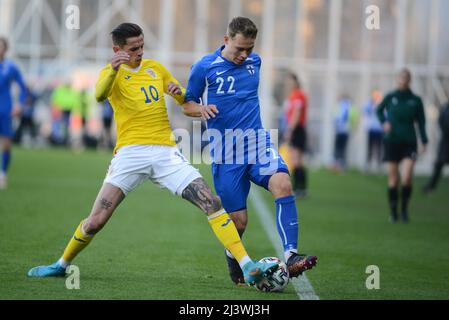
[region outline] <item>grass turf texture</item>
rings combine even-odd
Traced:
[[[125,199],[106,226],[77,258],[74,263],[81,268],[80,290],[67,290],[64,278],[32,279],[25,275],[31,267],[56,261],[79,223],[89,212],[105,175],[111,156],[107,153],[89,152],[78,154],[63,150],[24,150],[15,148],[8,189],[0,193],[1,239],[0,244],[0,299],[227,299],[236,300],[259,299],[292,300],[298,297],[291,283],[283,293],[259,293],[254,288],[234,286],[229,279],[222,247],[211,230],[204,215],[194,206],[149,183],[145,183]],[[354,171],[337,177],[325,170],[311,172],[310,200],[298,201],[300,229],[300,250],[319,256],[318,268],[306,273],[320,299],[448,299],[449,231],[448,180],[444,180],[435,193],[425,197],[417,190],[424,184],[425,178],[415,178],[415,188],[410,207],[411,221],[408,225],[389,223],[386,199],[386,178],[382,176],[365,176]],[[244,237],[244,242],[252,258],[277,255],[250,204],[249,225]],[[380,290],[367,290],[365,286],[366,275],[365,270],[368,265],[377,265],[380,269]],[[272,211],[274,224],[274,206],[269,193],[264,192],[264,200]],[[200,166],[207,181],[212,182],[208,166]]]

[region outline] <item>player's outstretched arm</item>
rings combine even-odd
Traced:
[[[211,118],[215,118],[216,114],[220,113],[215,105],[201,105],[196,103],[192,101],[188,101],[190,102],[187,102],[182,105],[183,113],[188,116],[193,117],[200,117],[204,120],[208,120]]]

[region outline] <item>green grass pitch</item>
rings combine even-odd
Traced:
[[[250,287],[236,287],[229,280],[222,247],[211,230],[204,215],[192,205],[149,183],[144,184],[128,196],[105,227],[73,263],[80,268],[80,290],[67,290],[64,278],[43,279],[27,278],[26,273],[33,266],[52,263],[59,258],[69,238],[80,221],[87,216],[105,175],[111,156],[107,153],[87,152],[78,154],[62,150],[26,150],[15,148],[8,189],[0,193],[0,299],[216,299],[249,300],[256,299],[293,300],[299,299],[291,283],[283,293],[261,293]],[[369,175],[352,172],[337,176],[325,170],[317,170],[310,173],[310,199],[298,201],[300,229],[300,251],[319,256],[318,267],[306,274],[320,299],[449,299],[449,181],[445,179],[434,194],[423,196],[419,191],[426,178],[415,177],[414,192],[410,206],[411,222],[407,225],[389,223],[386,199],[386,177]],[[244,242],[252,258],[277,255],[250,203],[249,223]],[[380,290],[368,290],[364,283],[368,276],[365,272],[367,265],[377,265],[380,270]],[[274,207],[270,193],[263,192],[266,204],[274,214]],[[206,165],[199,168],[211,184],[210,170]]]

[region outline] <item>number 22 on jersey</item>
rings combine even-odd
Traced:
[[[235,78],[232,76],[228,76],[226,80],[226,85],[228,89],[226,91],[225,88],[225,79],[221,77],[217,77],[216,82],[218,85],[218,87],[216,93],[219,94],[223,94],[228,93],[226,94],[231,94],[235,93],[234,85],[235,83]]]

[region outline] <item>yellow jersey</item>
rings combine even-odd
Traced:
[[[114,152],[125,145],[146,145],[150,144],[175,146],[175,142],[169,122],[164,95],[168,91],[167,87],[170,82],[178,84],[182,90],[182,94],[172,96],[178,104],[184,104],[185,90],[163,65],[155,60],[143,59],[139,67],[132,69],[126,65],[120,65],[119,70],[114,70],[110,64],[103,68],[96,85],[96,97],[97,101],[109,100],[112,106],[117,129],[117,142]]]

